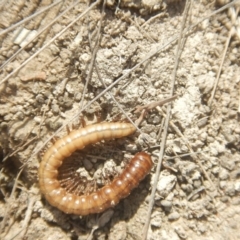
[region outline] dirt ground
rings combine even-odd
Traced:
[[[47,0],[25,1],[1,0],[0,5],[0,239],[8,240],[17,239],[70,239],[74,240],[97,239],[121,240],[156,239],[240,240],[240,111],[240,2],[225,0],[198,0],[194,1],[172,0],[125,0],[119,1],[107,0],[105,8],[102,1],[59,1]],[[75,129],[98,122],[126,122],[138,120],[141,110],[145,108],[145,116],[137,132],[128,137],[95,144],[73,154],[63,165],[82,186],[82,194],[86,194],[110,182],[127,164],[134,154],[140,151],[147,151],[155,162],[151,172],[128,197],[120,201],[118,205],[102,213],[83,216],[67,214],[50,205],[40,193],[38,181],[38,167],[46,150],[58,139],[68,134],[68,128]],[[163,106],[160,101],[172,96],[176,96]]]

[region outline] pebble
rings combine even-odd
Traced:
[[[181,184],[181,188],[184,189],[182,190],[188,193],[191,193],[193,190],[193,188],[191,184]]]
[[[220,162],[222,167],[226,168],[226,169],[231,171],[232,170],[235,168],[235,162],[231,159],[233,159],[232,156],[233,155],[227,154],[225,155],[220,158]]]
[[[65,89],[66,87],[67,92],[72,95],[74,94],[75,90],[73,86],[71,85],[73,84],[67,83]]]
[[[240,168],[237,169],[231,172],[230,177],[231,175],[231,179],[235,179],[240,178]]]
[[[172,206],[172,202],[167,200],[162,200],[161,202],[161,206],[163,206],[165,211],[169,212],[171,210]]]
[[[202,184],[200,180],[194,180],[193,183],[194,188],[199,188]]]
[[[229,178],[229,173],[225,168],[221,168],[219,172],[219,179],[221,180],[225,180]]]
[[[93,164],[91,163],[92,162],[87,159],[84,159],[83,162],[83,164],[86,170],[88,171],[92,169],[93,168]]]
[[[159,124],[161,122],[161,118],[159,116],[155,116],[153,119],[153,124]]]
[[[219,174],[220,170],[221,169],[217,166],[216,166],[212,168],[211,172],[216,175]]]
[[[51,108],[52,108],[52,112],[55,114],[58,114],[60,110],[58,105],[57,104],[53,104]]]
[[[110,49],[106,49],[103,51],[103,55],[107,58],[111,58],[114,54],[112,50]]]
[[[235,187],[233,183],[230,182],[226,184],[225,193],[226,195],[230,196],[234,196],[235,194]]]
[[[239,196],[235,196],[237,197],[233,197],[231,202],[232,202],[233,205],[240,205],[240,200]]]
[[[178,226],[176,227],[175,227],[174,231],[175,229],[175,231],[181,239],[186,239],[187,237],[187,235],[185,231],[182,226]]]
[[[175,185],[176,181],[177,180],[175,175],[170,175],[164,176],[164,174],[170,174],[166,171],[162,171],[157,185],[157,191],[158,191],[160,195],[165,196],[166,196],[171,192]]]
[[[80,101],[82,96],[82,94],[80,93],[78,93],[74,96],[76,101]]]
[[[220,181],[219,184],[220,188],[223,189],[226,187],[226,181]]]
[[[45,100],[42,94],[38,94],[36,97],[37,102],[42,103],[44,103]]]
[[[45,90],[47,91],[43,91],[43,94],[45,98],[49,98],[53,96],[51,96],[51,91],[49,90]]]
[[[127,143],[126,149],[127,151],[132,152],[136,152],[137,150],[137,145],[133,143],[129,143],[128,145]]]
[[[13,114],[10,113],[6,115],[2,118],[6,121],[7,122],[13,119]]]
[[[7,122],[2,122],[1,121],[0,126],[1,131],[7,130],[8,126]]]
[[[224,196],[220,198],[221,202],[226,203],[230,200],[229,199],[227,196]]]
[[[72,107],[73,103],[73,101],[69,99],[64,99],[62,103],[62,107],[63,106],[68,109]]]
[[[20,111],[16,113],[15,118],[19,120],[23,120],[25,116],[23,112]]]
[[[162,218],[160,213],[158,212],[159,213],[154,212],[152,217],[151,220],[151,225],[155,227],[160,228],[162,224]]]
[[[45,123],[46,125],[47,126],[51,129],[55,131],[56,130],[62,126],[62,123],[58,122],[52,122],[51,120],[47,121],[47,119]]]
[[[36,117],[35,115],[34,120],[36,123],[41,123],[42,119],[41,117],[37,116]]]
[[[198,229],[201,233],[201,234],[205,233],[207,229],[206,230],[206,226],[204,225],[205,224],[200,222],[198,225]]]
[[[235,184],[235,190],[238,192],[240,192],[240,181],[237,181]]]
[[[58,53],[59,55],[60,50],[56,45],[52,44],[51,46],[50,44],[50,48],[53,55],[56,56]]]
[[[91,57],[92,56],[87,53],[83,53],[79,58],[79,60],[85,62],[86,63],[90,62],[91,58]]]
[[[170,213],[168,216],[168,220],[170,221],[174,221],[178,219],[179,219],[180,215],[179,213],[175,211],[175,212]]]

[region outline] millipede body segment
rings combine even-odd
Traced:
[[[66,191],[61,185],[58,179],[58,169],[62,164],[65,158],[71,155],[75,151],[81,149],[90,144],[93,144],[99,141],[127,136],[135,132],[135,127],[129,123],[102,123],[98,124],[94,124],[78,130],[73,131],[66,136],[60,139],[51,147],[47,151],[44,156],[39,168],[39,183],[41,191],[49,203],[66,213],[81,215],[87,215],[93,213],[98,213],[116,205],[121,199],[129,195],[132,189],[138,186],[139,182],[149,173],[153,164],[150,156],[144,152],[137,153],[119,176],[113,179],[111,183],[88,195],[77,195]]]

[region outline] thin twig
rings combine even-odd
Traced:
[[[143,27],[147,25],[148,24],[149,26],[149,23],[157,18],[159,18],[164,17],[169,15],[165,12],[162,12],[150,18],[140,26]]]
[[[36,17],[40,14],[41,14],[46,11],[63,1],[64,0],[59,0],[61,1],[58,1],[50,5],[43,9],[38,12],[37,12],[30,16],[25,18],[21,21],[4,30],[0,32],[0,36],[7,33],[12,30],[25,23]]]
[[[25,216],[21,229],[16,233],[14,233],[16,234],[9,239],[10,240],[12,240],[16,238],[17,236],[19,240],[20,239],[23,239],[26,233],[29,223],[30,222],[33,210],[33,207],[36,201],[36,197],[33,196],[29,197],[30,201],[29,199],[28,205],[27,212],[26,210]]]
[[[14,198],[14,194],[17,188],[18,182],[18,180],[23,170],[23,169],[24,168],[20,169],[19,173],[18,173],[13,186],[10,197],[6,200],[7,202],[7,206],[6,206],[4,215],[3,219],[1,223],[0,229],[0,233],[1,231],[2,233],[5,226],[7,218],[8,213],[11,208],[10,202],[13,202]]]
[[[166,160],[176,159],[176,157],[181,158],[194,155],[201,154],[204,152],[208,152],[208,150],[206,150],[204,151],[192,152],[184,154],[182,154],[175,156],[168,157],[166,156],[163,158]],[[158,146],[154,146],[149,149],[158,148],[161,146],[159,144]],[[152,153],[152,155],[154,155],[158,157],[160,155],[156,153]]]
[[[93,8],[98,5],[101,1],[102,0],[97,0],[97,1],[93,3],[93,4],[80,14],[77,16],[75,20],[74,20],[70,23],[61,31],[57,34],[47,43],[35,53],[25,61],[18,67],[12,72],[3,79],[0,81],[0,85],[6,81],[12,76],[16,73],[39,54],[47,47],[63,34],[69,28],[85,15]]]
[[[153,102],[149,104],[142,106],[137,106],[135,111],[134,112],[134,113],[138,113],[142,111],[143,110],[149,111],[150,110],[157,107],[157,106],[161,106],[176,99],[178,96],[179,95],[174,95],[174,96],[161,100]]]
[[[32,40],[28,42],[15,53],[14,54],[14,55],[9,58],[6,62],[4,62],[0,68],[0,70],[4,68],[4,66],[5,66],[10,62],[15,59],[16,56],[21,52],[32,42],[39,37],[40,33],[41,34],[52,25],[60,18],[64,15],[79,3],[77,0],[75,3],[74,3],[65,10],[62,13],[52,20],[49,24],[39,31],[35,37],[31,39]]]
[[[136,16],[134,17],[134,21],[130,19],[131,23],[133,23],[137,28],[140,33],[147,39],[152,43],[156,43],[156,41],[151,37],[150,33],[148,33],[144,30],[142,26],[141,27],[137,21]]]
[[[25,141],[29,136],[31,133],[30,131],[29,134],[26,138],[26,139],[23,140],[23,142],[25,142],[22,146],[18,147],[17,148],[14,152],[11,153],[4,157],[5,158],[1,161],[3,162],[5,161],[10,157],[14,155],[25,148],[27,146],[33,142],[37,139],[38,139],[38,136],[36,136],[30,139],[26,142]]]
[[[208,103],[209,107],[211,107],[216,91],[219,81],[221,72],[222,72],[222,69],[224,62],[226,56],[227,50],[229,46],[230,41],[235,32],[235,28],[234,27],[236,26],[234,26],[237,19],[238,18],[235,18],[233,24],[232,22],[232,27],[228,34],[228,37],[226,41],[225,46],[222,57],[220,65],[218,71],[214,86],[214,87],[212,91],[210,99]],[[236,10],[236,15],[238,15],[239,9],[238,7]]]
[[[96,55],[99,47],[100,41],[100,34],[102,26],[103,18],[105,10],[105,0],[104,0],[102,8],[102,12],[101,16],[97,33],[97,37],[95,45],[93,49],[93,51],[91,61],[89,67],[89,72],[86,81],[83,91],[82,95],[82,99],[80,103],[80,110],[83,107],[84,97],[86,93],[89,82],[92,76],[93,71],[93,67],[95,63],[96,59]]]
[[[170,103],[167,107],[167,111],[165,123],[161,144],[156,171],[152,188],[148,209],[147,216],[143,231],[143,235],[142,239],[144,240],[148,238],[147,237],[150,221],[151,215],[155,200],[155,195],[157,187],[158,179],[159,179],[162,162],[163,156],[164,154],[166,141],[167,137],[168,129],[171,113],[171,107]],[[181,50],[182,40],[184,36],[184,30],[188,17],[188,13],[190,9],[191,5],[191,0],[188,0],[185,7],[184,16],[181,28],[179,35],[177,50],[174,67],[171,79],[171,88],[170,92],[173,97],[177,68],[178,68],[180,56],[182,51]]]

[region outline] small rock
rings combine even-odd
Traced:
[[[221,168],[219,174],[219,178],[220,180],[224,180],[228,179],[229,175],[229,173],[225,168]]]
[[[235,190],[238,192],[240,192],[240,181],[237,181],[235,184]]]
[[[43,95],[42,94],[38,94],[36,97],[37,102],[42,103],[44,103],[45,100]]]
[[[51,46],[50,44],[50,48],[53,55],[56,56],[58,53],[59,55],[60,50],[59,49],[56,45],[52,44]]]
[[[83,162],[83,164],[86,170],[88,171],[92,169],[93,168],[93,164],[91,163],[92,162],[87,159],[84,159]]]
[[[225,182],[227,181],[220,181],[219,184],[220,188],[223,189],[225,188],[227,183]]]
[[[186,239],[187,237],[185,230],[180,226],[176,227],[175,226],[175,231],[181,239]]]
[[[72,84],[68,83],[66,85],[66,89],[69,94],[73,95],[75,91],[74,86],[73,88]]]
[[[230,183],[227,183],[225,190],[225,194],[229,196],[234,196],[235,194],[235,187],[233,183],[229,182]]]
[[[137,150],[137,145],[133,143],[129,143],[126,147],[126,150],[132,153],[132,152],[136,152]]]
[[[0,125],[0,130],[2,131],[6,131],[8,129],[8,125],[7,122],[1,122]]]
[[[174,221],[178,219],[179,219],[180,215],[178,212],[172,212],[172,213],[168,215],[168,220],[170,221]]]
[[[82,94],[81,93],[77,93],[75,96],[75,100],[78,101],[80,101],[82,96]]]
[[[162,224],[162,218],[160,213],[158,212],[154,212],[151,220],[151,225],[155,227],[160,228]]]
[[[211,171],[212,171],[212,173],[216,175],[219,174],[220,170],[221,169],[217,166],[213,167]]]
[[[198,228],[199,232],[203,233],[202,234],[206,232],[206,230],[207,230],[205,225],[204,224],[200,222],[198,225]]]
[[[153,124],[159,124],[161,122],[161,118],[159,116],[155,116],[153,119]]]
[[[10,113],[6,115],[2,118],[6,121],[7,122],[13,119],[13,114]]]
[[[176,181],[177,181],[176,176],[168,174],[170,173],[166,170],[162,171],[160,176],[159,179],[157,186],[157,190],[161,196],[167,196],[172,190],[175,185]]]
[[[226,196],[224,196],[220,198],[221,202],[225,203],[229,201],[229,198]]]
[[[238,169],[237,169],[231,172],[230,177],[231,175],[231,179],[236,179],[240,178],[240,168]]]
[[[238,195],[237,197],[233,197],[231,203],[234,205],[240,205],[240,199]]]
[[[226,169],[231,171],[232,170],[235,168],[235,161],[234,163],[232,155],[228,154],[225,154],[227,155],[223,155],[220,159],[220,162],[222,167],[226,168]]]
[[[67,100],[66,100],[64,104],[67,109],[71,108],[73,105],[73,101],[69,99]]]
[[[194,188],[199,188],[202,184],[200,180],[194,180],[193,183]]]
[[[58,105],[57,104],[53,104],[51,108],[52,108],[52,112],[55,114],[58,114],[60,110]]]
[[[181,187],[185,192],[190,193],[193,191],[193,188],[191,184],[181,184]]]
[[[167,200],[162,200],[161,202],[161,206],[163,206],[165,211],[169,212],[171,210],[172,206],[172,202]]]

